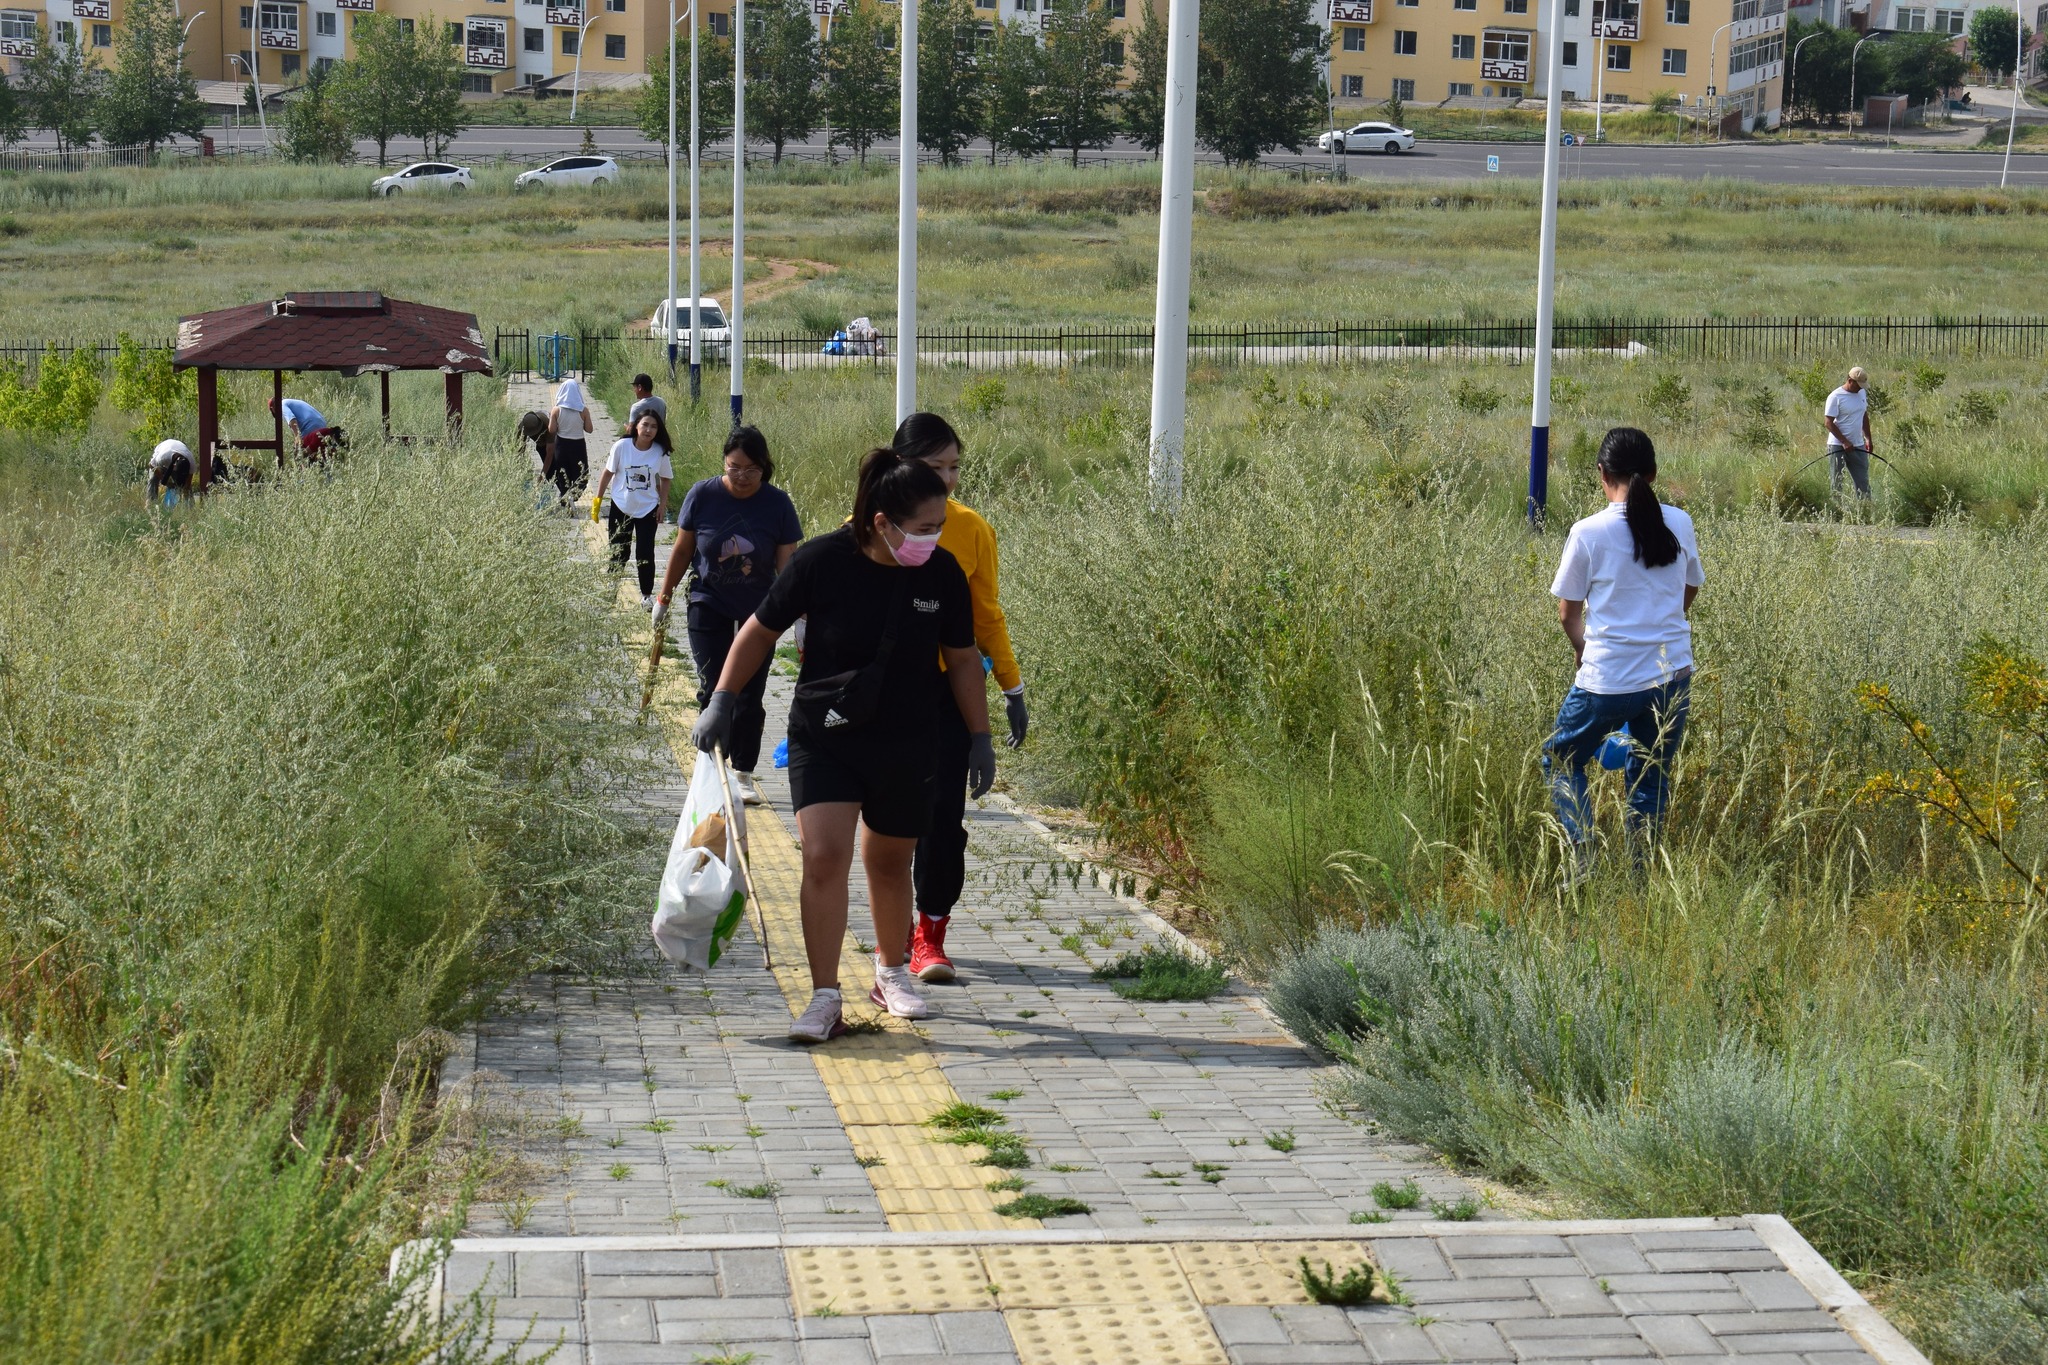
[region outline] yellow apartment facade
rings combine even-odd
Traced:
[[[1718,106],[1721,116],[1748,128],[1776,126],[1781,108],[1786,0],[1326,0],[1332,32],[1330,68],[1332,93],[1339,102],[1376,104],[1396,95],[1411,104],[1541,98],[1552,7],[1562,8],[1563,96],[1567,101],[1641,104],[1666,91],[1691,108]]]

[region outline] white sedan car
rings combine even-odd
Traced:
[[[426,162],[413,164],[400,171],[374,180],[370,189],[373,195],[387,198],[398,194],[435,190],[465,191],[472,187],[473,181],[469,168],[446,163]]]
[[[519,175],[514,182],[515,189],[542,186],[605,186],[617,183],[620,168],[612,158],[591,156],[568,156]]]
[[[708,296],[695,300],[703,354],[709,359],[725,359],[729,352],[731,335],[728,320],[717,300]],[[676,317],[680,344],[686,351],[689,343],[690,299],[677,297],[672,304],[666,302],[658,304],[650,320],[648,334],[652,340],[668,341],[671,317]]]
[[[1387,154],[1397,154],[1414,149],[1416,138],[1412,131],[1381,121],[1360,122],[1347,130],[1322,133],[1318,140],[1318,149],[1326,152],[1334,150],[1341,153],[1378,151]]]

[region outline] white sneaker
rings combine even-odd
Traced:
[[[820,988],[815,990],[807,1009],[791,1024],[787,1035],[792,1041],[809,1044],[824,1043],[849,1031],[842,1017],[842,992],[835,988]]]
[[[654,606],[654,597],[650,594],[643,594],[641,601],[641,605],[643,610],[651,613]]]
[[[922,996],[916,993],[907,963],[891,967],[882,965],[878,957],[876,961],[876,983],[870,994],[871,1002],[897,1017],[919,1020],[928,1016],[928,1007]]]
[[[744,806],[759,806],[763,804],[763,799],[759,791],[754,774],[735,770],[733,774]]]

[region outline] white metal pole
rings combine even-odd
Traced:
[[[2022,64],[2024,60],[2024,24],[2019,12],[2020,8],[2016,3],[2016,55],[2014,69],[2013,101],[2009,118],[2008,141],[2001,173],[2000,188],[2006,187],[2015,135],[2017,115],[2023,93]]]
[[[1196,96],[1199,0],[1169,0],[1166,111],[1162,153],[1162,192],[1154,328],[1154,362],[1150,417],[1150,480],[1154,507],[1173,513],[1178,508],[1183,483],[1194,157],[1194,117]]]
[[[593,14],[588,17],[579,29],[579,38],[575,66],[574,87],[572,93],[571,124],[576,122],[578,105],[580,100],[580,75],[583,52],[587,39],[587,30],[600,16]]]
[[[666,32],[668,136],[667,141],[667,176],[668,210],[666,309],[668,315],[667,350],[670,384],[674,383],[677,371],[680,321],[676,315],[677,273],[678,157],[676,104],[677,90],[675,18],[675,0],[669,0],[669,21]]]
[[[896,420],[899,424],[917,410],[917,311],[918,227],[917,77],[919,30],[919,0],[899,0],[900,17],[899,232],[897,295],[896,396]]]
[[[1555,261],[1560,172],[1562,45],[1562,0],[1552,0],[1552,26],[1548,43],[1543,195],[1540,223],[1538,284],[1527,511],[1532,530],[1542,529],[1547,501],[1555,283]]]
[[[1595,22],[1601,23],[1601,29],[1596,34],[1596,115],[1595,143],[1604,140],[1603,118],[1604,114],[1604,72],[1605,68],[1604,51],[1604,19]]]
[[[690,62],[690,206],[689,233],[690,317],[690,395],[693,406],[701,401],[702,341],[698,300],[701,296],[700,224],[699,210],[701,182],[699,163],[701,154],[699,92],[699,29],[702,22],[693,2],[691,9]]]
[[[733,14],[734,100],[732,192],[733,238],[732,246],[731,305],[729,316],[730,405],[733,423],[737,426],[742,420],[743,404],[744,187],[745,178],[744,55],[744,0],[735,0]]]

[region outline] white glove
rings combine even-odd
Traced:
[[[654,601],[651,616],[653,629],[659,629],[666,625],[670,616],[670,603],[657,595]]]

